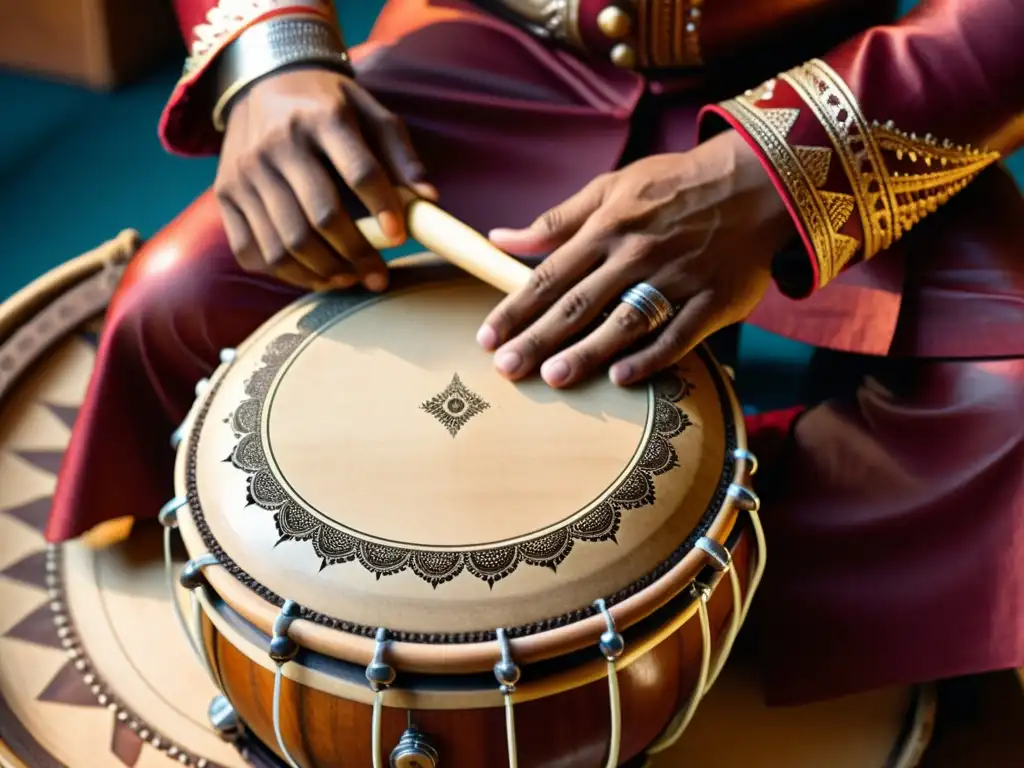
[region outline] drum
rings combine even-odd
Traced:
[[[291,767],[345,767],[616,766],[677,740],[727,658],[764,566],[764,549],[741,413],[727,374],[702,347],[648,385],[619,389],[602,377],[569,391],[552,391],[538,379],[512,384],[498,375],[474,339],[476,329],[502,293],[448,266],[419,263],[393,270],[393,288],[381,296],[356,291],[304,297],[268,321],[197,387],[197,400],[172,441],[178,446],[174,497],[160,514],[167,527],[179,530],[190,558],[179,578],[193,598],[180,620],[221,695],[211,710],[229,736],[243,726]]]

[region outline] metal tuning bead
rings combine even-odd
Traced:
[[[396,678],[396,672],[393,667],[385,662],[384,657],[388,634],[386,628],[378,627],[376,634],[376,642],[373,658],[366,668],[365,675],[371,689],[375,693],[371,725],[372,768],[383,768],[381,753],[383,696],[386,689],[391,686]]]
[[[607,606],[606,602],[603,598],[594,602],[594,607],[600,612],[606,623],[606,631],[600,636],[599,647],[607,661],[613,662],[622,655],[625,645],[622,635],[617,632],[614,620]]]
[[[288,631],[292,623],[301,616],[300,607],[294,601],[286,600],[283,604],[280,613],[274,622],[272,630],[273,634],[269,649],[269,655],[276,664],[281,665],[294,659],[299,650],[298,644],[288,636]]]
[[[728,496],[735,501],[737,507],[747,512],[758,512],[760,508],[760,500],[755,492],[741,485],[735,483],[729,486]]]
[[[207,582],[203,570],[207,567],[217,564],[216,556],[211,553],[206,553],[187,562],[183,568],[179,577],[179,582],[181,586],[190,591],[206,586]]]
[[[609,610],[606,602],[603,598],[597,600],[593,605],[601,614],[605,621],[606,627],[599,640],[599,649],[607,661],[610,715],[610,739],[605,768],[617,768],[620,754],[622,730],[621,703],[617,678],[616,661],[622,654],[625,648],[624,638],[617,630],[614,619]]]
[[[302,616],[300,606],[292,600],[284,600],[279,615],[275,618],[272,630],[272,637],[269,649],[269,657],[276,663],[272,704],[272,720],[275,736],[279,750],[289,768],[299,768],[285,743],[281,726],[281,704],[284,666],[295,658],[300,650],[298,644],[290,638],[288,632],[293,622]]]
[[[755,455],[747,449],[742,448],[738,448],[734,450],[733,456],[736,461],[742,461],[746,463],[748,467],[748,471],[751,476],[755,475],[757,472],[759,467],[759,463]]]
[[[173,528],[177,527],[177,518],[179,510],[186,505],[187,501],[186,497],[175,497],[163,505],[158,514],[158,520],[165,528]]]
[[[213,698],[208,709],[208,717],[210,724],[216,733],[224,740],[228,742],[235,742],[243,733],[242,724],[234,708],[222,694]]]
[[[510,644],[505,629],[497,629],[497,636],[500,647],[501,659],[494,666],[493,670],[502,694],[509,695],[515,692],[515,688],[520,678],[521,673],[519,668],[512,659]]]
[[[410,725],[403,734],[399,742],[390,755],[390,768],[436,768],[439,764],[439,754],[436,748],[429,742],[421,731],[414,725]]]
[[[717,571],[722,572],[729,568],[731,561],[731,555],[728,549],[718,541],[702,535],[695,543],[695,547],[703,551],[708,557],[711,565]]]
[[[707,557],[707,564],[704,571],[698,577],[707,587],[709,591],[714,590],[721,579],[730,568],[732,563],[731,554],[727,548],[717,541],[703,535],[695,543],[695,548],[703,552]]]
[[[387,641],[387,631],[383,628],[378,628],[376,635],[376,643],[373,658],[365,671],[365,675],[373,691],[377,692],[390,686],[396,678],[396,671],[384,661],[384,653]]]
[[[506,736],[509,768],[518,768],[517,745],[514,712],[513,695],[521,675],[521,671],[514,661],[512,656],[510,643],[505,629],[499,627],[496,631],[496,637],[499,644],[500,659],[493,667],[494,674],[505,702]]]

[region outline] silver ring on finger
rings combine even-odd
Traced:
[[[648,323],[648,332],[653,331],[665,324],[674,314],[674,308],[670,301],[657,289],[645,282],[641,282],[625,291],[621,297],[621,301],[637,310],[644,316]]]

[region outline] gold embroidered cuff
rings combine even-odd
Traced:
[[[283,68],[296,64],[315,63],[351,75],[353,71],[347,50],[337,27],[324,18],[312,16],[289,16],[272,18],[249,27],[221,52],[216,74],[216,100],[212,118],[217,131],[223,132],[231,103],[242,91],[262,78]]]
[[[865,115],[857,99],[842,78],[824,61],[815,59],[718,106],[760,151],[763,161],[789,205],[810,255],[814,288],[822,288],[855,261],[870,259],[893,244],[914,225],[966,186],[976,175],[999,158],[999,154],[899,131],[891,121],[882,124]]]

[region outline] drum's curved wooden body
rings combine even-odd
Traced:
[[[745,448],[741,414],[724,371],[701,349],[652,385],[625,391],[602,380],[570,392],[554,392],[538,381],[513,384],[499,377],[473,340],[475,329],[500,295],[476,281],[453,279],[451,270],[417,267],[396,271],[397,289],[382,297],[351,294],[305,298],[272,319],[200,386],[198,400],[182,427],[176,481],[178,526],[192,561],[183,582],[194,590],[204,658],[223,692],[252,733],[303,768],[373,765],[373,704],[380,701],[381,765],[411,723],[429,738],[443,765],[459,768],[509,764],[506,704],[493,668],[506,652],[521,674],[512,696],[519,766],[605,766],[613,730],[608,661],[599,642],[610,618],[625,644],[615,663],[621,728],[614,728],[622,764],[689,716],[728,654],[764,562],[755,498],[747,489],[753,462]],[[398,675],[377,699],[366,679],[374,661]],[[273,720],[275,673],[280,674],[280,741]],[[409,758],[395,765],[425,768],[432,763]],[[497,627],[511,639],[503,647]],[[380,628],[388,642],[374,642]]]
[[[284,741],[301,768],[341,768],[371,766],[371,703],[354,699],[353,689],[366,687],[363,667],[307,652],[289,665],[282,701]],[[695,615],[618,673],[623,721],[622,762],[638,755],[663,732],[691,696],[701,666],[701,633]],[[520,766],[603,766],[609,743],[609,695],[603,669],[598,668],[599,680],[515,706]],[[270,639],[217,599],[204,599],[203,637],[222,689],[244,723],[260,741],[277,751],[272,719],[274,667],[267,654]],[[505,713],[500,707],[413,710],[414,721],[440,752],[445,767],[466,768],[507,765]],[[721,651],[732,608],[728,589],[719,589],[708,602],[714,630],[714,654]],[[385,753],[398,743],[408,724],[406,709],[385,708],[383,723]],[[743,539],[733,554],[745,584],[749,578],[749,543]],[[477,689],[494,688],[493,675],[476,676]],[[457,682],[449,678],[438,680],[438,688]],[[453,707],[458,697],[450,696]]]

